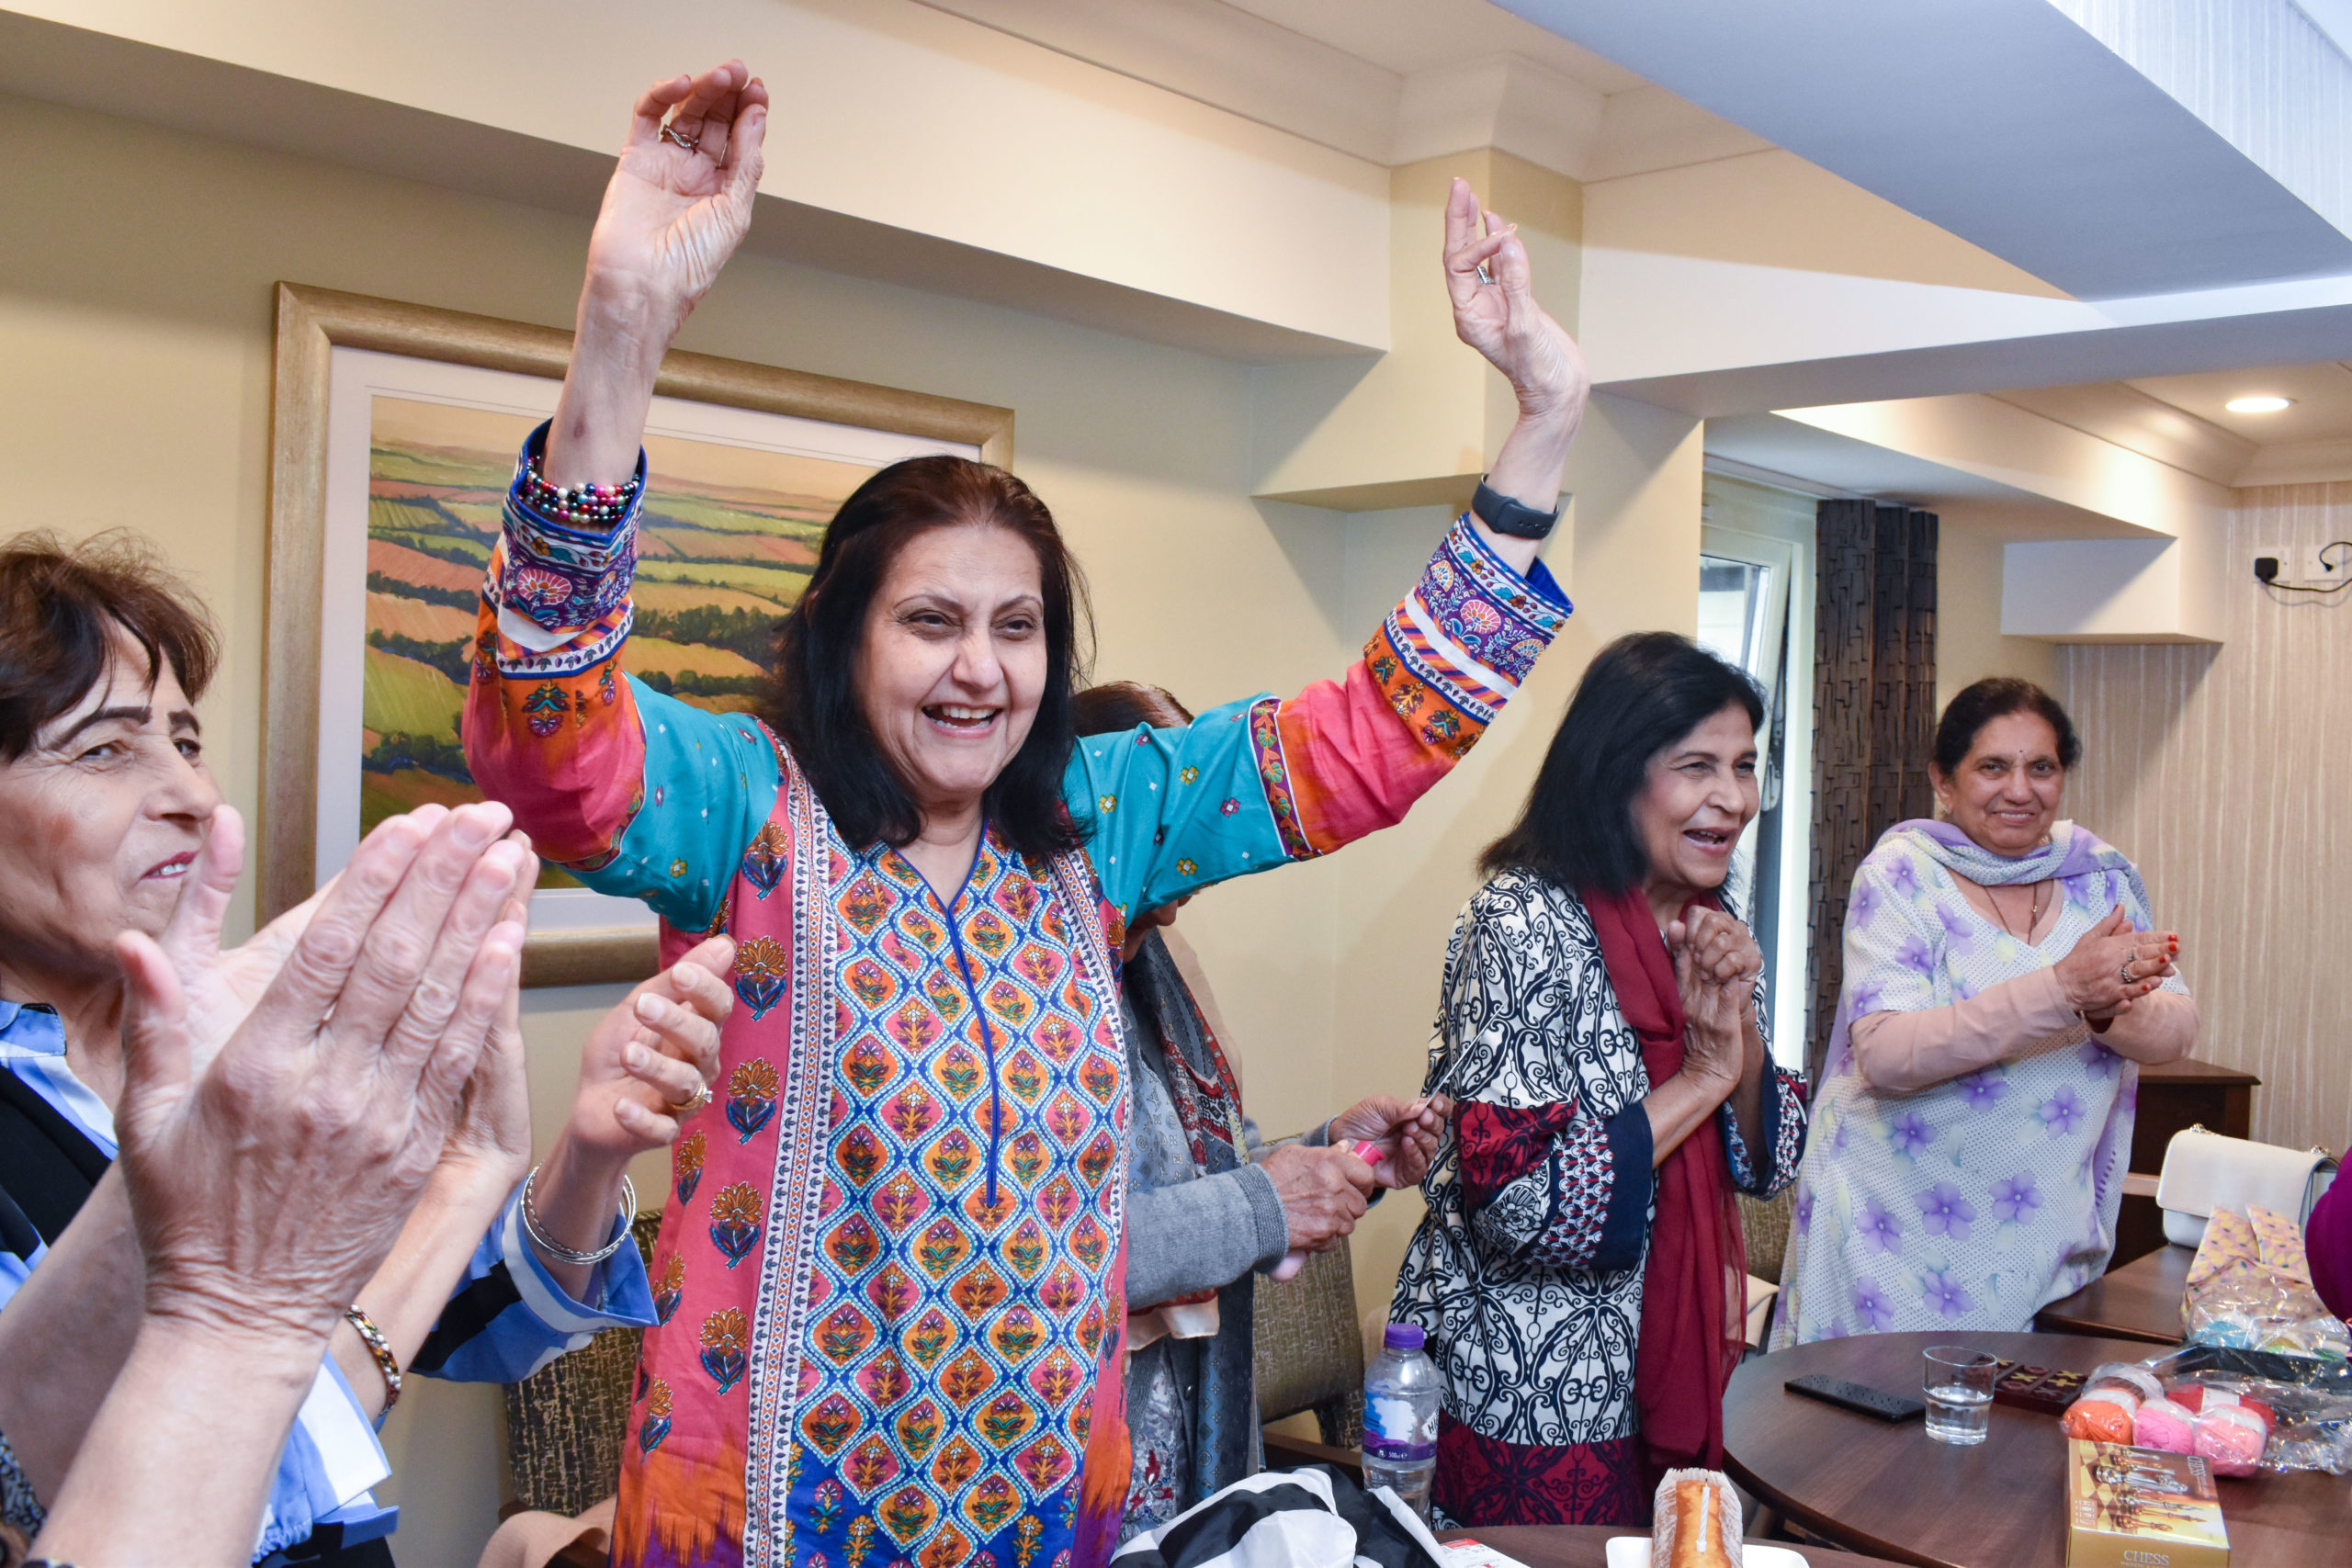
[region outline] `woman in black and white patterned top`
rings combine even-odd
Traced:
[[[1744,1271],[1731,1190],[1765,1195],[1794,1177],[1805,1116],[1797,1079],[1771,1065],[1759,1005],[1761,953],[1718,897],[1737,837],[1758,810],[1754,736],[1762,707],[1747,678],[1680,637],[1631,636],[1604,649],[1579,684],[1519,824],[1486,854],[1490,878],[1459,916],[1449,947],[1427,1092],[1450,1092],[1461,1106],[1423,1187],[1430,1211],[1410,1243],[1391,1315],[1421,1325],[1445,1382],[1434,1503],[1455,1524],[1642,1523],[1657,1470],[1674,1461],[1720,1464],[1722,1382],[1738,1356]]]

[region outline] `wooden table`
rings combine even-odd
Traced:
[[[2076,1293],[2042,1308],[2034,1320],[2036,1328],[2043,1332],[2089,1334],[2163,1345],[2177,1345],[2182,1339],[2181,1310],[2188,1269],[2196,1249],[2167,1244],[2152,1253],[2117,1268]]]
[[[1555,1526],[1547,1527],[1497,1527],[1439,1532],[1438,1540],[1445,1541],[1471,1537],[1532,1568],[1604,1568],[1606,1541],[1613,1537],[1646,1533],[1621,1527]],[[1770,1543],[1798,1553],[1818,1568],[1894,1568],[1883,1560],[1840,1551],[1775,1542]]]
[[[1995,1404],[1986,1443],[1959,1448],[1930,1440],[1919,1420],[1891,1426],[1783,1390],[1790,1377],[1819,1372],[1915,1396],[1920,1388],[1923,1348],[1931,1344],[1962,1344],[2030,1364],[2087,1371],[2102,1362],[2144,1359],[2146,1342],[2071,1336],[1962,1333],[1867,1336],[1801,1346],[1745,1363],[1735,1373],[1725,1400],[1726,1469],[1739,1483],[1813,1534],[1862,1552],[1932,1568],[2062,1568],[2064,1559],[2064,1439],[2055,1418]],[[2309,1472],[2219,1481],[2233,1568],[2297,1568],[2343,1561],[2352,1512],[2352,1479]]]

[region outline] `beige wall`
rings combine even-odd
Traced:
[[[226,633],[222,673],[204,704],[209,753],[232,802],[253,810],[260,713],[273,284],[283,279],[548,324],[568,324],[586,234],[579,218],[0,96],[0,454],[15,502],[0,529],[49,525],[73,536],[123,525],[151,536],[213,607]],[[1168,684],[1196,706],[1338,672],[1410,581],[1451,513],[1433,506],[1352,515],[1251,498],[1262,457],[1250,443],[1270,373],[1016,312],[749,255],[738,261],[680,340],[689,348],[1005,405],[1017,411],[1016,466],[1055,506],[1091,576],[1100,634],[1097,673]],[[1347,856],[1216,890],[1187,911],[1184,926],[1216,980],[1258,1119],[1272,1131],[1305,1126],[1371,1089],[1417,1089],[1447,930],[1474,885],[1470,862],[1515,809],[1577,673],[1599,643],[1634,627],[1694,624],[1701,454],[1693,420],[1607,399],[1597,400],[1569,472],[1570,516],[1547,555],[1580,607],[1565,637],[1471,762],[1399,830]],[[495,1388],[419,1384],[386,1427],[403,1562],[463,1565],[492,1527],[504,1483]],[[620,991],[590,987],[528,998],[533,1107],[542,1144],[563,1116],[581,1038]],[[1557,251],[1548,301],[1574,321],[1574,184],[1511,166],[1528,228]],[[1417,1201],[1404,1194],[1374,1216],[1357,1254],[1364,1305],[1383,1308]],[[1447,367],[1453,397],[1476,402],[1491,442],[1499,378]],[[649,1196],[663,1180],[658,1157],[637,1172]],[[1436,289],[1434,254],[1408,283]]]
[[[1939,506],[1936,656],[1939,712],[1962,688],[1989,675],[2022,676],[2054,691],[2058,674],[2058,647],[2053,643],[2002,635],[2004,537],[1989,521],[1973,518],[1967,504]]]
[[[2159,922],[2182,933],[2182,971],[2201,1003],[2200,1058],[2256,1073],[2253,1135],[2272,1143],[2341,1150],[2352,1130],[2352,1075],[2346,1072],[2341,896],[2352,874],[2352,831],[2346,831],[2345,759],[2352,754],[2352,608],[2337,599],[2263,590],[2249,566],[2256,543],[2298,547],[2352,537],[2352,483],[2243,490],[2226,525],[2220,646],[2070,646],[2058,650],[2058,693],[2083,731],[2086,751],[2069,809],[2142,866]]]
[[[150,535],[215,609],[226,635],[222,672],[204,705],[209,752],[232,801],[251,812],[256,782],[273,283],[282,278],[545,323],[568,323],[586,232],[580,220],[17,99],[0,98],[0,468],[10,476],[10,508],[0,527],[53,526],[72,536],[125,524]],[[1057,509],[1092,577],[1104,674],[1164,681],[1202,705],[1267,687],[1293,688],[1339,669],[1371,628],[1339,622],[1346,530],[1337,515],[1248,499],[1248,372],[1240,367],[1018,314],[753,258],[741,260],[686,330],[685,347],[1011,406],[1017,411],[1017,465]],[[1191,925],[1231,1014],[1247,1020],[1255,1101],[1271,1124],[1305,1120],[1329,1099],[1334,867],[1317,866],[1221,890]],[[403,1561],[469,1563],[500,1499],[494,1390],[425,1387],[402,1404],[386,1435],[401,1473],[389,1493],[404,1503]],[[579,1038],[616,991],[535,993],[528,1020],[535,1107],[543,1141],[566,1105]],[[658,1160],[639,1186],[659,1190]]]

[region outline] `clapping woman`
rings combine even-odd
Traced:
[[[1750,681],[1686,638],[1649,632],[1612,642],[1584,673],[1518,823],[1486,852],[1488,880],[1461,913],[1449,947],[1427,1094],[1450,1093],[1460,1107],[1425,1183],[1430,1210],[1409,1245],[1391,1315],[1420,1325],[1444,1382],[1432,1504],[1456,1524],[1643,1524],[1659,1472],[1722,1462],[1722,1393],[1744,1346],[1744,1251],[1734,1192],[1770,1193],[1792,1178],[1805,1122],[1797,1080],[1770,1063],[1758,995],[1763,959],[1724,890],[1734,846],[1758,809],[1755,737],[1764,708]]]
[[[1006,471],[942,456],[892,464],[862,484],[831,520],[805,596],[779,628],[777,675],[756,716],[693,708],[623,676],[644,426],[662,353],[745,231],[759,173],[766,91],[737,62],[646,92],[592,237],[572,359],[554,421],[526,445],[489,580],[464,731],[472,770],[550,854],[603,891],[643,898],[662,917],[667,952],[723,929],[740,943],[719,1104],[692,1119],[680,1147],[655,1269],[662,1323],[646,1336],[613,1541],[616,1562],[1092,1563],[1109,1555],[1130,1481],[1120,1375],[1127,1089],[1115,953],[1127,919],[1213,883],[1324,853],[1394,821],[1467,750],[1567,614],[1534,552],[1582,407],[1585,378],[1573,344],[1532,299],[1524,247],[1457,182],[1443,266],[1460,332],[1510,378],[1521,413],[1493,467],[1489,511],[1518,536],[1465,517],[1342,682],[1224,704],[1186,728],[1076,739],[1071,711],[1083,613],[1077,572],[1044,501]]]
[[[1773,1339],[1775,1347],[1854,1334],[1949,1329],[2025,1331],[2039,1310],[2102,1275],[2114,1246],[2139,1066],[2177,1060],[2195,1045],[2199,1011],[2176,971],[2177,935],[2155,929],[2146,890],[2131,861],[2059,812],[2081,746],[2068,715],[2045,691],[2021,679],[1989,678],[1955,695],[1938,724],[1930,775],[1942,819],[1896,824],[1859,866],[1848,903],[1841,994],[1798,1193]]]

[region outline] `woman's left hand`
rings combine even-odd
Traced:
[[[186,998],[187,1020],[195,1072],[201,1074],[275,979],[320,905],[336,886],[332,878],[309,898],[277,917],[242,946],[223,952],[220,938],[241,873],[246,835],[240,813],[224,803],[215,807],[203,841],[185,878],[179,899],[157,942],[174,968]],[[447,810],[436,806],[420,816],[435,820]]]
[[[1510,381],[1523,418],[1579,415],[1591,378],[1577,344],[1534,299],[1529,254],[1513,226],[1493,212],[1484,211],[1469,183],[1457,177],[1451,184],[1446,211],[1444,268],[1458,337],[1490,361]],[[1481,279],[1482,266],[1491,282]]]
[[[1682,925],[1684,934],[1680,940],[1690,951],[1695,973],[1700,977],[1737,995],[1743,1021],[1753,1023],[1755,983],[1763,971],[1764,956],[1749,930],[1734,917],[1719,909],[1702,908],[1691,911]],[[1669,948],[1677,944],[1672,926],[1668,932]]]
[[[719,1031],[734,1005],[734,993],[725,977],[735,963],[735,943],[723,934],[707,939],[666,970],[638,987],[597,1025],[582,1051],[579,1087],[565,1136],[582,1151],[616,1163],[667,1145],[676,1137],[681,1119],[702,1091],[715,1083],[719,1070]]]
[[[1441,1094],[1406,1102],[1387,1094],[1364,1098],[1332,1119],[1329,1126],[1329,1143],[1338,1148],[1363,1142],[1377,1144],[1377,1157],[1371,1162],[1380,1185],[1393,1190],[1419,1184],[1434,1156],[1441,1133],[1453,1110],[1452,1102]]]
[[[526,1051],[519,1021],[519,968],[499,1006],[474,1071],[462,1089],[441,1156],[427,1186],[460,1201],[469,1194],[500,1207],[528,1168],[532,1144]],[[538,880],[539,860],[535,854],[526,857],[503,919],[527,930],[529,897]],[[527,850],[528,837],[518,831],[508,836]]]

